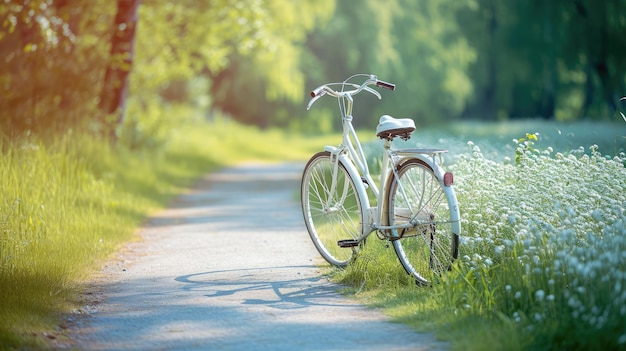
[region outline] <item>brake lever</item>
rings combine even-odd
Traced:
[[[379,92],[371,88],[366,86],[364,89],[364,90],[369,92],[376,96],[380,101],[382,98],[382,97]]]

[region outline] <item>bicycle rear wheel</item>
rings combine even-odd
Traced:
[[[407,273],[416,278],[418,284],[428,285],[439,277],[442,273],[451,269],[452,262],[458,257],[458,233],[453,233],[453,218],[450,208],[457,210],[456,199],[452,191],[446,192],[430,166],[421,160],[417,159],[410,159],[399,166],[397,176],[391,175],[388,183],[387,194],[386,220],[390,226],[412,223],[412,227],[401,229],[394,229],[391,234],[394,250]]]
[[[308,162],[304,170],[301,185],[301,196],[302,209],[307,229],[316,248],[326,261],[336,266],[345,267],[352,259],[355,252],[354,248],[348,247],[340,247],[337,241],[349,239],[355,240],[360,236],[363,220],[360,198],[352,179],[343,164],[339,160],[336,166],[336,181],[333,189],[332,182],[335,165],[331,160],[331,154],[327,152],[320,152],[313,156]]]

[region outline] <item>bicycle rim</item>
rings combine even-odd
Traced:
[[[311,238],[317,249],[327,262],[337,266],[345,266],[351,261],[355,252],[353,248],[343,248],[338,246],[337,241],[348,239],[356,239],[360,236],[362,219],[361,202],[352,179],[340,161],[337,170],[336,185],[333,192],[332,185],[333,166],[328,152],[320,152],[312,157],[307,164],[304,171],[302,181],[302,208],[305,222]]]
[[[404,229],[394,229],[392,233],[394,250],[407,273],[415,277],[418,283],[427,285],[437,280],[445,272],[451,269],[452,263],[458,256],[458,235],[452,232],[452,216],[449,206],[453,199],[448,199],[447,195],[430,166],[418,159],[411,159],[400,166],[398,170],[399,181],[393,174],[388,184],[387,221],[389,225],[399,225],[411,222],[414,226]]]

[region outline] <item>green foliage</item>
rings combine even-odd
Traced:
[[[370,97],[357,99],[353,112],[361,124],[374,127],[382,113],[404,116],[412,116],[424,124],[431,123],[451,114],[459,115],[472,92],[472,85],[465,71],[475,58],[475,53],[462,35],[456,35],[461,31],[455,20],[455,13],[466,8],[463,2],[420,2],[396,0],[386,2],[366,1],[358,6],[351,2],[338,2],[335,14],[326,26],[309,37],[307,44],[314,56],[313,65],[305,69],[310,78],[308,86],[312,87],[331,81],[340,81],[356,72],[375,73],[382,79],[396,83],[398,88],[393,92],[383,92],[383,101]],[[341,122],[337,118],[333,123],[337,129]],[[314,111],[310,118],[317,118]],[[337,107],[329,103],[329,109]]]
[[[270,125],[279,126],[290,126],[295,118],[302,114],[302,106],[306,88],[306,71],[301,68],[310,56],[307,49],[304,45],[307,35],[323,24],[334,10],[334,0],[306,1],[275,0],[265,3],[263,19],[267,24],[263,33],[264,45],[245,54],[233,53],[228,58],[230,64],[226,69],[219,71],[210,71],[213,107],[229,114],[241,122],[259,125],[265,127]]]
[[[0,50],[3,54],[3,63],[0,67],[0,133],[12,137],[16,137],[27,131],[49,134],[56,131],[65,131],[77,125],[89,123],[88,118],[95,110],[100,86],[101,73],[107,56],[106,47],[101,43],[106,42],[107,22],[114,10],[111,2],[82,0],[72,1],[70,5],[66,1],[36,0],[26,2],[11,0],[0,3]]]
[[[176,1],[151,0],[142,2],[139,11],[140,22],[137,33],[134,67],[130,82],[130,91],[131,97],[128,107],[128,117],[122,129],[121,138],[142,144],[166,139],[171,129],[183,122],[187,115],[175,112],[183,105],[195,108],[206,114],[209,102],[199,100],[201,96],[207,96],[209,89],[208,84],[196,84],[202,80],[198,77],[208,70],[218,72],[225,69],[230,65],[229,56],[235,53],[244,54],[258,47],[262,47],[266,44],[262,36],[266,23],[262,1],[253,1],[248,4],[239,1],[223,0],[211,3],[190,1]]]
[[[332,13],[334,1],[316,2],[223,0],[210,2],[149,0],[142,2],[139,8],[139,21],[130,87],[129,122],[123,129],[134,134],[145,133],[137,126],[149,124],[151,130],[159,134],[165,133],[154,120],[155,110],[163,108],[172,101],[193,106],[198,93],[188,94],[198,76],[215,77],[233,65],[246,68],[249,74],[238,72],[237,77],[213,82],[213,107],[223,107],[225,97],[242,96],[245,100],[236,100],[234,104],[253,106],[269,101],[284,100],[301,102],[304,92],[304,76],[299,67],[301,46],[307,32],[313,29],[323,17]],[[24,6],[20,0],[0,3],[0,21],[3,29],[0,35],[0,49],[8,56],[0,69],[1,108],[0,131],[11,138],[19,137],[23,132],[61,132],[86,126],[100,132],[105,128],[98,115],[98,105],[104,72],[108,64],[111,28],[116,10],[115,2],[100,0],[85,1],[45,0],[30,1]],[[286,124],[293,114],[286,112],[267,114],[269,109],[279,109],[282,105],[274,103],[255,116],[275,115],[264,124]],[[255,90],[248,94],[239,88],[254,85]],[[244,111],[235,111],[239,118],[245,121]],[[208,84],[201,93],[206,97],[210,92]],[[201,109],[205,114],[209,105],[203,104]],[[261,125],[260,119],[246,120]],[[148,121],[141,121],[146,114]]]
[[[421,123],[433,123],[462,113],[468,100],[474,92],[474,87],[470,77],[467,73],[469,67],[477,58],[477,52],[470,46],[466,37],[462,35],[463,29],[456,20],[455,15],[469,10],[465,2],[426,2],[400,1],[401,15],[394,21],[396,25],[394,35],[398,40],[398,49],[401,59],[398,65],[394,67],[394,80],[398,82],[402,90],[398,97],[393,97],[394,106],[399,106],[398,114],[411,116]]]
[[[233,52],[244,53],[266,45],[263,35],[267,21],[264,16],[264,10],[260,1],[251,1],[246,4],[242,1],[226,0],[211,2],[150,0],[144,1],[140,7],[140,23],[137,36],[136,58],[131,90],[133,95],[144,96],[167,89],[169,85],[190,80],[206,69],[213,71],[219,71],[229,66],[228,58]]]
[[[490,0],[472,0],[473,11],[459,12],[459,21],[471,46],[478,51],[478,60],[471,68],[470,75],[475,85],[476,97],[468,106],[468,113],[483,118],[531,117],[536,116],[564,121],[582,118],[607,119],[613,116],[618,98],[626,88],[624,81],[625,66],[621,56],[626,48],[621,37],[625,26],[623,9],[626,4],[623,0],[605,1],[601,4],[587,0],[574,2],[561,0],[547,2],[538,0],[518,2],[501,2]]]
[[[166,135],[169,125],[156,122],[156,111],[172,103],[190,105],[207,115],[210,109],[220,110],[245,123],[264,127],[277,126],[320,131],[339,127],[333,104],[323,105],[306,115],[303,107],[307,89],[360,72],[371,72],[398,85],[397,92],[385,92],[382,103],[373,98],[357,101],[354,113],[360,123],[372,127],[382,113],[414,117],[423,125],[466,116],[496,119],[539,116],[567,121],[583,118],[606,119],[615,115],[619,97],[626,91],[623,34],[625,0],[609,0],[599,5],[589,0],[572,2],[567,0],[512,2],[481,0],[419,2],[404,0],[348,2],[298,0],[253,1],[221,0],[213,2],[150,0],[141,2],[130,88],[127,125],[122,128],[134,138],[149,131]],[[110,59],[110,48],[116,2],[101,0],[32,0],[27,2],[11,0],[0,3],[0,50],[6,55],[0,70],[0,132],[12,139],[26,133],[64,132],[86,126],[100,133],[108,122],[98,111],[104,74]],[[164,119],[175,120],[177,116],[163,115]]]

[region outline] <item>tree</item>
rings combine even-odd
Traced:
[[[138,20],[136,15],[141,0],[117,0],[117,13],[112,27],[113,31],[111,38],[109,62],[107,66],[102,89],[99,106],[101,110],[106,116],[115,115],[114,122],[104,121],[109,137],[116,139],[115,129],[122,124],[124,120],[126,100],[128,92],[128,77],[133,65],[135,34]]]
[[[274,125],[285,126],[291,124],[295,113],[303,110],[302,103],[305,95],[307,78],[309,72],[303,69],[310,56],[304,44],[308,33],[319,33],[321,23],[325,23],[333,12],[335,4],[334,0],[307,1],[275,0],[264,3],[262,20],[265,24],[261,44],[245,51],[233,51],[228,57],[231,66],[224,70],[208,70],[212,82],[211,91],[214,107],[232,115],[241,122],[265,126]]]
[[[584,84],[584,102],[581,107],[581,113],[583,117],[591,114],[612,115],[616,109],[618,100],[623,94],[626,89],[626,65],[623,58],[626,53],[626,45],[623,39],[623,35],[626,29],[626,16],[624,12],[626,1],[620,0],[611,0],[598,3],[585,0],[572,2],[572,17],[577,25],[571,27],[578,39],[568,43],[578,55],[579,59],[577,63],[580,71],[584,72],[586,78]]]
[[[468,11],[468,3],[456,1],[441,1],[419,2],[403,0],[399,7],[403,10],[400,17],[396,19],[397,25],[394,30],[401,59],[394,68],[395,78],[403,89],[399,93],[397,102],[392,100],[394,107],[405,106],[400,112],[405,115],[414,117],[423,124],[430,123],[446,123],[449,119],[458,117],[474,92],[474,85],[467,73],[469,65],[476,59],[476,52],[463,34],[464,28],[457,22],[457,13]]]
[[[193,0],[182,0],[175,2],[160,0],[143,0],[139,17],[144,22],[138,27],[135,66],[131,79],[131,97],[129,105],[128,133],[137,133],[142,130],[166,129],[178,116],[172,116],[164,106],[191,103],[192,91],[187,88],[201,86],[198,81],[209,80],[210,89],[202,93],[211,95],[212,108],[220,109],[233,114],[235,118],[248,123],[277,123],[271,110],[264,109],[267,105],[279,106],[275,101],[302,99],[304,88],[302,74],[299,69],[299,52],[298,39],[317,21],[319,9],[324,9],[326,0],[320,2],[276,0],[268,2],[264,1],[218,0],[210,2],[200,2]]]
[[[453,1],[419,2],[404,0],[382,1],[364,1],[357,6],[352,2],[338,2],[336,14],[325,27],[310,35],[307,44],[315,56],[316,62],[321,66],[324,77],[310,84],[312,86],[329,81],[337,81],[355,73],[376,73],[379,78],[397,83],[397,90],[392,93],[383,92],[385,98],[381,102],[368,97],[361,98],[355,106],[354,114],[359,117],[355,122],[372,126],[376,124],[380,115],[385,113],[416,118],[421,124],[432,123],[459,114],[472,91],[472,85],[465,72],[469,63],[474,59],[474,52],[462,35],[454,14],[464,8],[466,4]],[[340,121],[334,119],[335,126],[339,127]]]
[[[66,0],[33,0],[25,1],[12,0],[0,2],[0,50],[3,54],[3,63],[0,67],[0,132],[15,139],[25,132],[50,134],[54,132],[64,132],[80,124],[85,124],[94,111],[98,88],[104,47],[98,39],[103,33],[100,18],[106,18],[111,11],[109,3],[103,0],[72,0],[71,4]]]
[[[623,10],[626,0],[610,0],[599,3],[587,0],[558,0],[548,1],[534,0],[519,2],[499,2],[491,0],[478,0],[472,10],[459,14],[459,20],[466,36],[478,54],[477,59],[468,72],[476,88],[475,98],[470,102],[466,113],[474,116],[529,117],[557,118],[561,121],[587,117],[606,118],[613,115],[618,98],[625,88],[626,65],[621,58],[626,52],[626,45],[621,37],[626,29],[626,17]]]

